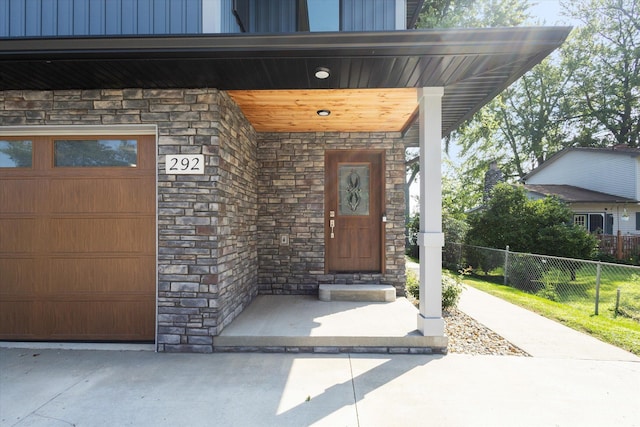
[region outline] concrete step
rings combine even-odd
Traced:
[[[396,300],[396,290],[392,285],[369,284],[354,284],[350,285],[342,284],[321,284],[319,287],[319,299],[322,301],[346,301],[369,302],[391,302]]]

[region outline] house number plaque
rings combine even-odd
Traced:
[[[204,174],[204,155],[166,155],[165,164],[165,170],[166,174]]]

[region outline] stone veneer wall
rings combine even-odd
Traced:
[[[257,195],[256,190],[257,168],[256,134],[233,101],[223,92],[206,89],[145,90],[139,89],[114,90],[0,91],[0,125],[67,125],[74,134],[73,125],[156,124],[158,129],[158,264],[158,351],[213,352],[212,339],[257,295]],[[164,168],[164,154],[201,154],[205,154],[206,162],[205,175],[165,175]]]
[[[404,255],[405,245],[404,193],[405,177],[405,143],[400,133],[264,133],[258,134],[258,157],[259,163],[258,186],[258,198],[259,212],[258,223],[259,285],[261,294],[316,294],[321,283],[383,283],[395,286],[399,295],[403,295],[406,276]],[[387,222],[386,227],[386,274],[324,274],[324,151],[333,149],[386,149],[385,181]],[[289,235],[289,245],[282,245],[279,238],[283,235]]]

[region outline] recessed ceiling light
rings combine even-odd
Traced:
[[[317,115],[323,117],[329,116],[331,113],[331,111],[330,110],[322,109],[317,111]]]
[[[322,67],[318,67],[315,71],[315,77],[319,79],[327,79],[330,75],[330,71],[328,68]]]

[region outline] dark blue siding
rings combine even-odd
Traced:
[[[232,10],[232,6],[233,0],[223,0],[222,3],[222,16],[221,29],[222,33],[237,33],[242,32],[237,22]]]
[[[202,32],[202,0],[0,0],[0,37],[52,36],[113,35],[164,34],[196,34]]]
[[[0,0],[0,37],[39,37],[102,35],[190,34],[200,34],[203,30],[203,9],[202,0]],[[340,0],[340,19],[340,31],[374,31],[395,29],[395,0]],[[287,33],[297,31],[297,0],[242,0],[248,8],[248,16],[244,25],[250,33]],[[215,27],[220,28],[223,33],[238,33],[240,29],[232,12],[233,0],[221,0],[221,16],[205,17],[220,22]]]
[[[395,30],[395,0],[341,0],[341,31],[366,31]]]
[[[249,28],[249,32],[266,33],[274,32],[278,33],[297,32],[297,9],[296,0],[251,0],[250,4],[251,22]]]

